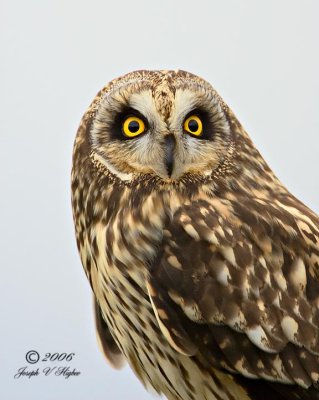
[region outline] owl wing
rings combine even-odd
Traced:
[[[260,214],[249,203],[244,207],[239,199],[234,213],[234,206],[228,207],[227,202],[221,203],[216,207],[208,201],[201,200],[180,208],[164,231],[162,249],[150,270],[148,286],[149,295],[159,324],[165,337],[176,350],[184,354],[197,357],[212,366],[246,378],[262,378],[271,382],[293,383],[303,388],[312,387],[310,399],[315,399],[318,394],[312,386],[319,381],[319,230],[318,217],[301,204],[296,208],[285,202],[261,207]]]
[[[94,309],[96,329],[96,333],[99,346],[102,352],[105,356],[108,361],[111,365],[113,367],[117,369],[123,367],[125,359],[124,356],[119,348],[110,332],[106,322],[102,315],[100,307],[94,295],[93,303],[94,301]]]

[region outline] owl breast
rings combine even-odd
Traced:
[[[93,225],[88,238],[93,261],[91,269],[91,276],[93,289],[98,298],[103,315],[117,344],[135,372],[146,387],[162,393],[170,400],[203,400],[208,398],[229,399],[229,393],[216,384],[219,380],[217,371],[209,374],[191,358],[179,353],[171,346],[162,333],[152,307],[146,285],[150,263],[156,258],[158,246],[161,242],[164,227],[179,206],[188,200],[174,193],[165,193],[146,196],[137,203],[129,192],[124,191],[121,205],[116,213],[112,214],[107,221],[103,219]],[[212,380],[212,374],[217,376]],[[122,201],[126,198],[126,204]]]

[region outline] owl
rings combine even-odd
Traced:
[[[209,83],[193,74],[182,71],[143,71],[130,73],[112,81],[99,92],[84,115],[77,133],[74,147],[72,177],[72,201],[77,244],[84,269],[93,291],[98,341],[107,359],[117,369],[126,361],[146,388],[162,394],[169,400],[250,400],[319,399],[319,217],[291,194],[272,172],[233,113]]]

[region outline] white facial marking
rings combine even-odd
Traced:
[[[95,153],[93,154],[93,158],[101,164],[105,166],[113,175],[117,176],[120,180],[125,181],[129,181],[131,180],[133,175],[130,173],[125,173],[118,170],[109,162],[108,161],[105,157],[101,157],[101,156]]]

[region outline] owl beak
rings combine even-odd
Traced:
[[[164,160],[167,173],[169,177],[171,177],[174,165],[174,152],[176,141],[175,143],[175,138],[174,136],[170,134],[165,137],[164,148]]]

